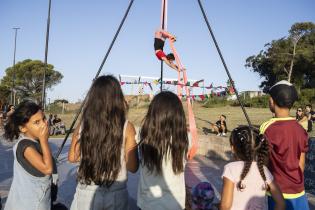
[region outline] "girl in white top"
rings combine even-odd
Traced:
[[[71,210],[85,210],[89,209],[98,210],[124,210],[128,209],[127,174],[127,170],[131,172],[136,172],[138,168],[137,149],[135,138],[135,130],[133,125],[126,120],[126,112],[127,106],[118,80],[112,76],[101,76],[95,80],[88,94],[83,111],[81,123],[77,127],[73,135],[68,158],[70,162],[80,162],[78,173],[78,183],[74,199],[71,206]]]
[[[155,96],[149,107],[148,111],[144,119],[140,134],[140,144],[139,148],[140,154],[140,178],[138,188],[138,195],[137,204],[140,209],[145,210],[177,210],[185,208],[185,186],[184,171],[188,148],[188,140],[185,115],[182,104],[177,95],[168,91],[163,91]]]
[[[267,163],[269,154],[268,149],[268,143],[264,136],[260,135],[258,130],[247,126],[240,126],[232,131],[230,138],[231,149],[236,161],[225,165],[223,175],[223,187],[220,208],[222,210],[264,210],[268,209],[266,194],[266,190],[271,194],[276,203],[275,210],[285,210],[285,205],[283,197],[270,172],[265,166]]]

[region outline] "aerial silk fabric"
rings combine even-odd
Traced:
[[[187,106],[189,122],[189,128],[192,138],[192,146],[190,150],[188,151],[188,155],[189,159],[192,159],[195,155],[197,151],[198,147],[198,140],[196,124],[194,114],[192,108],[190,96],[190,91],[188,87],[186,86],[185,86],[185,90],[187,98]],[[179,70],[183,69],[183,67],[177,52],[174,46],[174,43],[171,39],[170,41],[170,47],[174,55],[175,59],[178,69]],[[187,83],[187,76],[186,71],[178,71],[178,81],[182,80],[181,79],[181,72],[183,75],[183,79],[185,84]],[[178,93],[179,98],[181,99],[182,93],[182,87],[178,85],[177,87]]]

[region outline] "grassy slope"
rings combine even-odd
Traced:
[[[231,107],[231,106],[212,108],[206,108],[202,107],[202,104],[198,103],[194,103],[193,109],[194,111],[198,132],[200,134],[202,134],[203,128],[210,128],[210,122],[215,123],[218,119],[220,114],[225,114],[227,117],[227,122],[228,130],[230,131],[239,125],[246,125],[247,123],[246,119],[240,107]],[[265,121],[272,117],[271,113],[268,108],[245,108],[253,125],[257,125],[258,126]],[[140,126],[143,118],[146,115],[147,107],[145,106],[138,107],[140,108],[134,107],[130,108],[128,114],[128,119],[136,126]],[[61,115],[59,115],[65,122],[68,129],[72,122],[74,118],[75,114],[67,114]],[[294,116],[296,111],[292,110],[290,115]],[[310,136],[315,136],[315,131],[310,133]],[[186,111],[186,102],[183,103],[185,109]]]

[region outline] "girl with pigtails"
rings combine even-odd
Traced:
[[[240,126],[232,131],[230,138],[230,142],[231,148],[235,161],[225,165],[222,177],[223,179],[223,185],[220,208],[222,210],[264,210],[268,208],[266,193],[270,193],[276,203],[275,208],[277,210],[285,210],[285,205],[283,197],[277,185],[273,180],[273,177],[267,167],[269,153],[268,148],[268,143],[264,136],[259,134],[259,130],[245,126]]]

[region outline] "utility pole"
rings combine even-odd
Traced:
[[[11,104],[15,105],[15,100],[16,102],[15,98],[16,96],[15,89],[15,65],[16,49],[17,34],[17,30],[21,28],[15,27],[13,28],[11,28],[15,30],[14,48],[13,64],[13,74],[12,83],[11,98]]]

